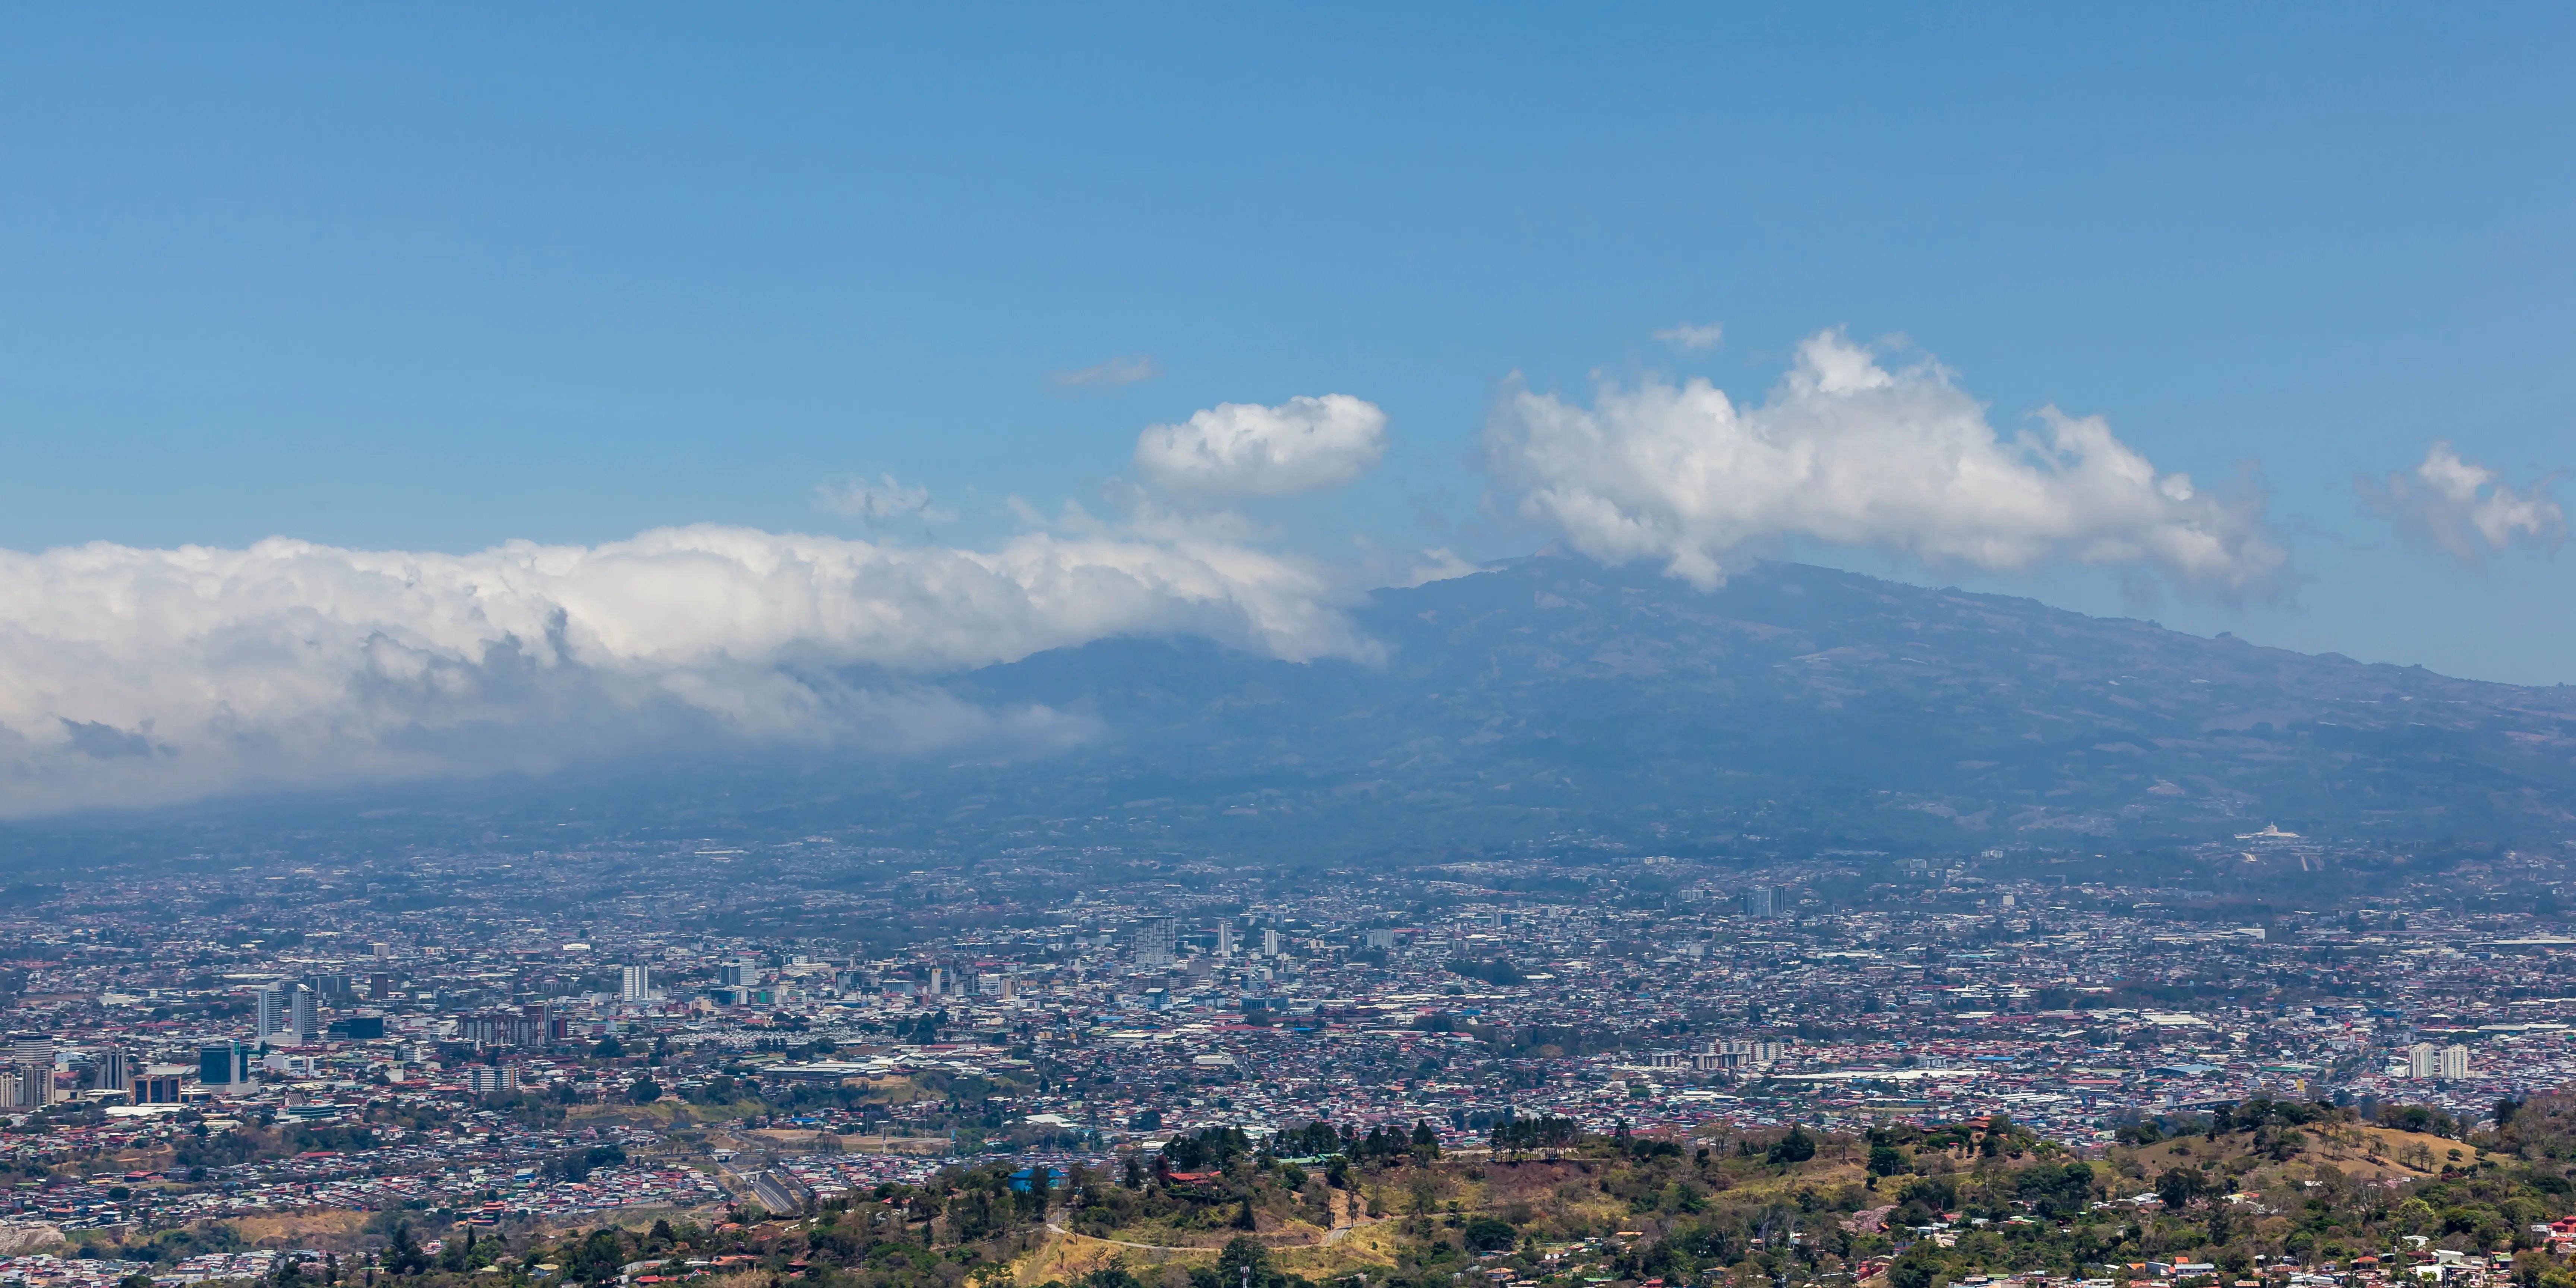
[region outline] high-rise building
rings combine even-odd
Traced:
[[[41,1107],[53,1102],[55,1090],[55,1050],[52,1037],[44,1034],[19,1034],[12,1036],[10,1043],[10,1083],[7,1101],[12,1107]]]
[[[293,985],[278,984],[261,987],[255,994],[254,1038],[263,1043],[288,1031],[291,1021],[290,1013]]]
[[[257,991],[254,1038],[260,1043],[287,1046],[309,1045],[319,1041],[322,1033],[317,993],[305,983],[272,984]]]
[[[1231,957],[1236,951],[1236,928],[1232,922],[1219,922],[1216,928],[1215,943],[1216,954],[1221,957]]]
[[[1788,1049],[1785,1044],[1775,1041],[1743,1040],[1713,1040],[1703,1044],[1694,1061],[1694,1066],[1702,1071],[1771,1065],[1784,1058]]]
[[[181,1075],[148,1072],[135,1078],[128,1089],[133,1104],[181,1104]]]
[[[466,1089],[473,1095],[490,1095],[514,1090],[517,1085],[515,1070],[512,1066],[472,1065],[465,1070]]]
[[[396,980],[394,975],[387,973],[371,973],[369,977],[369,998],[380,1001],[389,998],[396,989]]]
[[[1262,933],[1262,956],[1273,958],[1280,956],[1282,952],[1283,940],[1281,933],[1276,928],[1267,928]]]
[[[1144,917],[1133,924],[1133,962],[1142,967],[1169,967],[1177,957],[1178,937],[1176,918],[1166,917]]]
[[[2442,1048],[2439,1057],[2439,1077],[2444,1080],[2462,1080],[2469,1076],[2469,1050],[2464,1045],[2453,1044]]]
[[[1772,918],[1776,911],[1775,889],[1766,885],[1756,885],[1747,888],[1742,897],[1743,915],[1753,918]]]
[[[225,1088],[248,1083],[250,1079],[250,1052],[239,1043],[225,1042],[199,1048],[199,1082],[210,1087]]]
[[[0,1103],[12,1108],[40,1108],[52,1102],[53,1079],[51,1069],[39,1070],[31,1066],[14,1066],[4,1075],[0,1075]]]
[[[759,965],[754,959],[742,958],[719,967],[719,985],[725,987],[748,987],[757,985],[760,981],[761,970]]]
[[[130,1056],[124,1050],[109,1048],[99,1053],[95,1058],[96,1087],[101,1090],[130,1091],[134,1073]]]
[[[2429,1042],[2417,1042],[2407,1049],[2407,1077],[2411,1079],[2430,1079],[2439,1076],[2441,1071],[2441,1050]]]
[[[621,1001],[635,1002],[648,1000],[651,989],[651,972],[648,966],[641,964],[629,964],[622,969],[620,996]]]
[[[312,1045],[320,1042],[322,1027],[319,1015],[318,996],[314,990],[298,985],[291,995],[288,1008],[288,1021],[294,1044],[299,1046]]]
[[[371,957],[380,961],[391,959],[391,945],[385,942],[373,942],[370,946]]]

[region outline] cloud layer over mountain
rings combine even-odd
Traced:
[[[588,764],[680,750],[803,747],[840,755],[1049,751],[1096,736],[1092,719],[1037,705],[978,707],[929,682],[935,677],[1120,635],[1201,636],[1276,660],[1382,655],[1344,611],[1364,585],[1420,585],[1475,570],[1447,548],[1331,568],[1254,547],[1279,533],[1228,506],[1240,499],[1309,493],[1355,481],[1386,456],[1388,415],[1362,398],[1333,393],[1266,406],[1228,402],[1140,433],[1132,459],[1147,487],[1113,481],[1123,518],[1100,521],[1070,501],[1055,522],[1015,496],[1009,503],[1033,530],[985,551],[707,526],[661,529],[597,546],[504,545],[466,555],[350,550],[275,538],[244,549],[87,546],[0,555],[0,815]],[[1832,331],[1811,336],[1765,401],[1740,405],[1704,379],[1600,384],[1589,406],[1508,384],[1483,432],[1486,466],[1521,514],[1606,563],[1647,560],[1701,588],[1715,587],[1787,538],[1900,551],[1928,561],[2011,571],[2058,559],[2139,569],[2221,596],[2266,595],[2286,580],[2286,553],[2269,538],[2258,494],[2215,495],[2117,439],[2103,420],[2041,411],[2031,432],[2005,435],[1937,363],[1897,366]],[[2456,555],[2558,543],[2566,523],[2544,480],[2520,491],[2440,442],[2412,473],[2363,490],[2373,503]],[[881,529],[951,521],[926,488],[885,475],[827,480],[815,493],[822,508]],[[1713,324],[1669,334],[1684,349],[1718,337]]]
[[[676,746],[743,741],[900,752],[996,740],[1016,747],[1082,738],[1083,722],[1041,709],[994,711],[964,706],[916,679],[1118,634],[1194,633],[1284,659],[1367,653],[1317,572],[1276,556],[1216,542],[1027,534],[991,551],[901,548],[850,540],[702,525],[591,547],[517,543],[462,556],[346,550],[275,538],[244,549],[142,549],[106,544],[0,555],[0,813],[23,814],[350,782],[528,769]]]
[[[2271,591],[2287,557],[2265,534],[2259,498],[2214,496],[2180,473],[2159,474],[2145,457],[2116,438],[2102,419],[2041,412],[2042,432],[2005,438],[1943,368],[1929,361],[1890,371],[1868,350],[1827,331],[1804,341],[1791,370],[1764,404],[1740,407],[1705,379],[1600,385],[1590,409],[1516,385],[1497,404],[1486,433],[1487,460],[1498,479],[1516,491],[1521,515],[1559,529],[1576,548],[1604,561],[1662,560],[1670,573],[1709,588],[1777,538],[1796,536],[1996,569],[2023,569],[2053,558],[2152,568],[2180,584],[2230,595]]]

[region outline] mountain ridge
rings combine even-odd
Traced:
[[[1547,787],[1551,743],[1557,771],[1616,766],[1664,785],[1668,800],[1630,800],[1632,808],[1731,812],[1751,821],[1780,810],[1909,808],[2001,835],[2037,828],[2142,842],[2197,839],[2278,815],[2334,830],[2365,822],[2397,836],[2554,832],[2568,823],[2564,794],[2576,783],[2576,692],[2453,679],[2425,670],[2193,636],[2134,619],[2093,618],[2026,599],[1911,586],[1812,565],[1766,563],[1707,593],[1653,573],[1539,556],[1484,573],[1373,596],[1361,622],[1393,648],[1380,678],[1349,681],[1375,703],[1403,711],[1415,770],[1431,770],[1413,791],[1536,784],[1547,808],[1600,812]],[[1090,659],[1034,658],[965,676],[959,692],[1073,706],[1098,703],[1108,655],[1145,645],[1105,641],[1067,651]],[[1338,737],[1332,720],[1254,722],[1274,737],[1297,735],[1299,764],[1334,763],[1350,775],[1387,767],[1398,740]],[[1128,734],[1241,752],[1211,706],[1211,729],[1127,727]],[[2448,826],[2432,815],[2462,812],[2469,787],[2487,792],[2493,817]],[[1092,691],[1017,681],[1038,673],[1087,676]],[[1883,822],[1859,831],[1936,840]],[[1734,779],[1771,783],[1770,798]]]
[[[1938,853],[1993,847],[2095,849],[2214,844],[2272,823],[2344,846],[2559,845],[2576,833],[2576,689],[2515,686],[2187,634],[2135,619],[2091,617],[2018,597],[1919,587],[1813,565],[1765,562],[1706,592],[1648,570],[1544,553],[1459,578],[1375,592],[1353,614],[1388,649],[1384,663],[1273,661],[1196,639],[1115,638],[1047,652],[939,680],[949,695],[992,709],[1041,705],[1086,720],[1096,737],[1069,750],[978,752],[952,762],[737,751],[531,778],[439,783],[8,826],[12,849],[65,855],[272,844],[299,849],[439,849],[577,844],[599,839],[837,837],[854,843],[960,854],[1052,847],[1294,865],[1538,851],[1762,858],[1833,848]]]

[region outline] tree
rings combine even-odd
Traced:
[[[1800,1128],[1793,1126],[1789,1133],[1771,1146],[1767,1153],[1768,1161],[1775,1164],[1800,1163],[1813,1159],[1815,1152],[1815,1140]]]
[[[1215,1267],[1218,1286],[1223,1288],[1283,1288],[1289,1278],[1273,1267],[1267,1248],[1250,1236],[1237,1236],[1229,1241],[1221,1251]]]
[[[462,1240],[450,1240],[440,1256],[440,1268],[453,1272],[462,1272],[473,1268],[472,1259],[476,1241],[474,1230],[468,1228]]]
[[[1904,1153],[1892,1146],[1884,1144],[1873,1144],[1868,1153],[1867,1170],[1870,1175],[1884,1177],[1900,1174],[1907,1168]]]
[[[2438,1231],[2444,1224],[2435,1209],[2421,1198],[2410,1197],[2395,1208],[2391,1217],[2404,1233],[2425,1233]]]
[[[2060,1167],[2042,1161],[2024,1170],[2017,1179],[2016,1186],[2019,1198],[2033,1203],[2038,1214],[2052,1220],[2071,1220],[2085,1210],[2091,1200],[2094,1174],[2089,1164],[2076,1159]]]
[[[399,1275],[417,1274],[427,1268],[427,1258],[420,1248],[408,1222],[398,1222],[394,1225],[382,1262],[389,1272]]]
[[[1888,1266],[1887,1272],[1890,1288],[1939,1288],[1945,1282],[1941,1262],[1926,1249],[1926,1243],[1917,1243]]]
[[[625,1246],[617,1231],[609,1228],[592,1232],[576,1246],[565,1269],[567,1279],[580,1282],[605,1283],[617,1280],[626,1258]]]
[[[1480,1215],[1467,1221],[1462,1231],[1463,1238],[1471,1249],[1479,1252],[1508,1250],[1517,1240],[1517,1233],[1509,1223],[1491,1215]]]
[[[658,1100],[662,1093],[662,1088],[649,1077],[640,1077],[628,1088],[627,1097],[631,1104],[648,1105]]]
[[[2200,1172],[2181,1168],[2169,1168],[2156,1179],[2156,1193],[2170,1210],[2181,1211],[2204,1192],[2205,1183]]]

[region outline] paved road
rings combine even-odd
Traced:
[[[772,1213],[791,1214],[801,1210],[802,1200],[789,1183],[772,1172],[762,1171],[753,1178],[754,1196]]]

